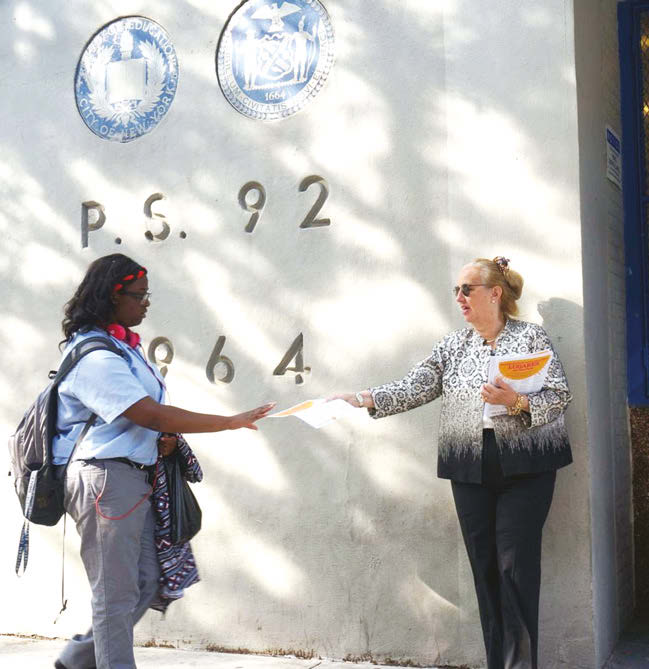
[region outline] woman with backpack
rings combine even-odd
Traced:
[[[120,349],[120,354],[107,350],[96,350],[83,357],[59,386],[57,434],[53,442],[54,463],[65,473],[65,508],[75,522],[81,539],[81,556],[92,590],[92,628],[85,634],[75,636],[68,642],[54,666],[58,669],[134,669],[133,627],[157,596],[160,571],[154,541],[154,515],[149,497],[159,447],[164,456],[176,449],[175,433],[199,433],[246,428],[256,430],[255,422],[266,416],[275,404],[268,404],[230,417],[198,413],[165,404],[165,382],[155,366],[149,364],[140,345],[140,336],[131,330],[143,321],[150,303],[147,269],[121,253],[95,259],[66,307],[63,323],[64,356],[86,338],[104,336]]]

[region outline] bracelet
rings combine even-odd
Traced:
[[[516,403],[512,406],[507,408],[507,413],[510,415],[518,415],[522,412],[523,408],[523,395],[517,392]]]
[[[363,408],[364,406],[364,399],[363,395],[359,392],[358,392],[354,394],[357,401],[359,404],[359,408]]]

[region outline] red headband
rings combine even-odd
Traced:
[[[142,268],[135,274],[130,274],[122,278],[122,282],[130,282],[142,278],[147,272],[146,268]],[[120,290],[125,286],[121,282],[115,284],[113,291],[116,292]]]

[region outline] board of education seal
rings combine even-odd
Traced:
[[[154,21],[140,16],[132,16],[115,20],[99,30],[85,47],[78,64],[75,79],[75,94],[78,111],[90,130],[103,139],[120,142],[128,142],[152,131],[166,114],[174,98],[178,80],[178,65],[175,49],[166,31]]]
[[[334,32],[328,13],[318,0],[247,0],[233,13],[225,27],[217,48],[216,65],[219,84],[226,98],[237,111],[254,119],[275,120],[287,117],[299,111],[320,92],[332,68],[334,60]]]

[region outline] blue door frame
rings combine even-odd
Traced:
[[[623,150],[622,154],[627,321],[628,402],[632,406],[649,406],[649,246],[647,238],[649,199],[646,164],[649,157],[645,155],[644,99],[649,103],[649,48],[644,58],[644,65],[647,70],[647,91],[643,85],[643,60],[640,25],[642,15],[649,15],[649,3],[645,0],[618,2],[618,25],[621,89],[621,103]]]

